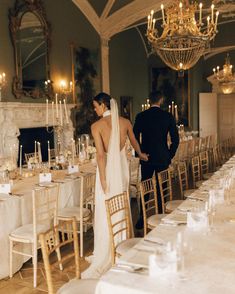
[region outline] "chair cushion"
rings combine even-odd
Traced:
[[[64,208],[59,210],[58,215],[58,217],[69,217],[67,218],[76,217],[77,222],[80,218],[80,207],[66,207]],[[89,218],[91,214],[91,211],[89,209],[85,208],[83,208],[83,218]]]
[[[11,231],[10,237],[17,238],[22,239],[20,238],[30,240],[30,242],[33,242],[33,224],[28,224],[23,226],[22,226],[18,228],[12,232]],[[37,227],[37,235],[43,232],[46,232],[49,228],[50,230],[50,225],[42,224],[38,224]]]
[[[83,279],[85,280],[78,279],[74,279],[70,281],[62,286],[57,292],[57,294],[79,294],[77,293],[86,294],[95,294],[95,291],[98,280],[94,279]]]
[[[123,255],[126,251],[130,249],[138,243],[141,239],[142,238],[131,238],[123,241],[117,246],[116,251],[118,254]]]
[[[201,181],[197,181],[195,184],[196,188],[199,188],[201,186],[204,181],[205,180],[199,180]]]
[[[147,220],[147,225],[149,225],[151,227],[155,227],[161,223],[162,218],[166,216],[166,214],[157,214],[150,216]]]
[[[212,173],[207,173],[203,175],[203,179],[206,180],[207,180],[214,174]]]
[[[171,200],[173,201],[166,202],[166,210],[169,211],[173,211],[184,201],[182,200]]]
[[[189,189],[184,191],[183,190],[183,194],[185,198],[186,198],[191,195],[191,194],[197,190],[198,189]]]

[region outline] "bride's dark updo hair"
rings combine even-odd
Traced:
[[[110,109],[110,102],[111,98],[110,95],[106,94],[108,93],[102,92],[100,93],[92,99],[94,100],[92,101],[96,101],[100,106],[103,103],[108,109],[109,111]]]

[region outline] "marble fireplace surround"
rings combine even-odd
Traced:
[[[3,133],[3,128],[7,128],[9,124],[9,129],[11,128],[11,124],[5,121],[7,114],[11,119],[12,126],[15,125],[19,129],[29,128],[44,127],[46,126],[46,103],[32,103],[10,102],[0,102],[0,144],[6,144],[2,135]],[[69,145],[73,136],[74,129],[70,116],[71,110],[74,106],[74,104],[67,104],[69,123],[68,127],[65,128],[62,137],[62,142],[65,149]],[[53,125],[52,124],[52,114],[51,105],[49,105],[49,126]],[[0,159],[9,156],[5,153],[3,148],[0,148]],[[17,141],[17,135],[16,138]]]

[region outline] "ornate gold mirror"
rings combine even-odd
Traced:
[[[15,68],[15,76],[13,79],[13,92],[17,99],[23,96],[35,98],[50,97],[53,95],[52,85],[50,80],[49,59],[50,27],[46,19],[45,11],[41,0],[16,0],[14,8],[10,10],[9,14],[11,35],[14,48]]]

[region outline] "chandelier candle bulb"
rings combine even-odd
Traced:
[[[148,15],[147,20],[148,18],[148,23],[147,28],[149,31],[150,25],[150,15]]]
[[[168,112],[171,113],[171,105],[169,105],[168,108]]]
[[[55,100],[56,106],[56,119],[60,118],[59,117],[58,103],[58,95],[57,92],[55,96],[56,98],[56,102]]]
[[[207,19],[207,30],[209,34],[210,24],[210,16],[208,16]]]
[[[180,17],[182,22],[182,15],[183,17],[182,10],[183,5],[181,1],[179,4],[180,12]]]
[[[154,10],[151,10],[150,17],[150,30],[151,28],[153,18]]]
[[[213,25],[214,22],[214,4],[212,4],[211,7],[211,21]]]
[[[70,83],[70,93],[73,89],[73,84],[71,80]]]
[[[162,14],[163,24],[165,24],[165,19],[164,10],[164,6],[165,5],[161,4],[161,8]]]
[[[152,29],[154,30],[155,29],[155,25],[156,19],[153,19]]]
[[[202,3],[200,3],[199,6],[199,25],[202,25]]]

